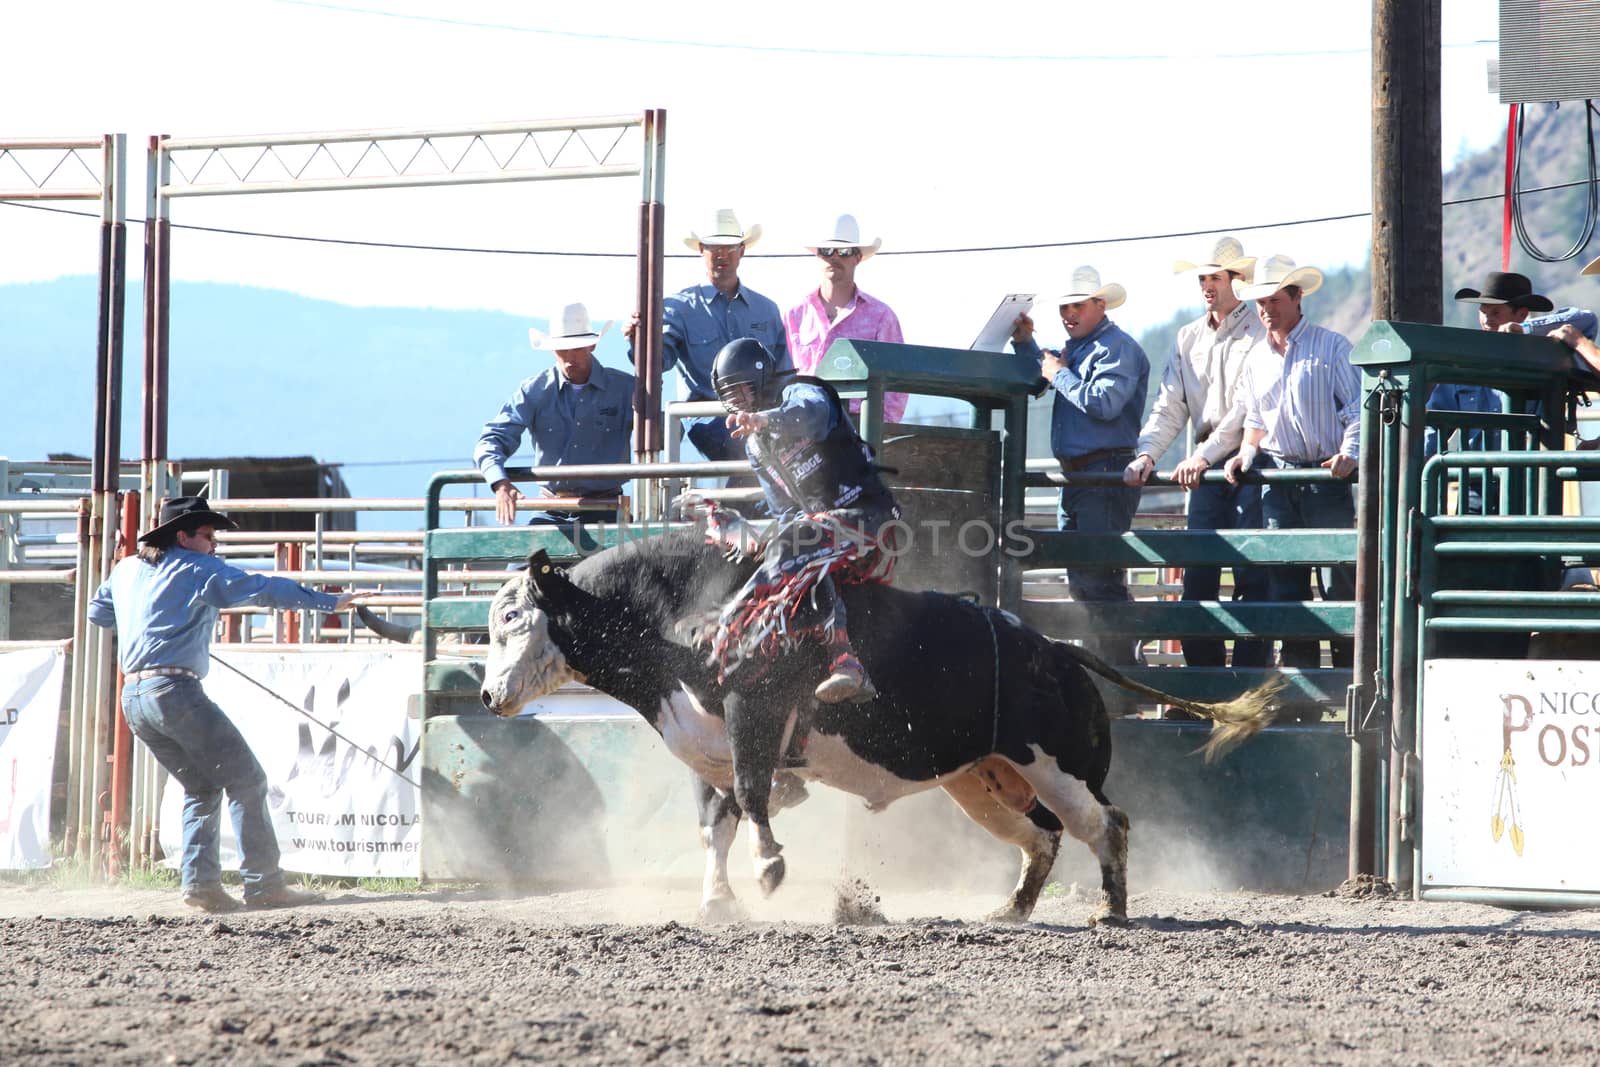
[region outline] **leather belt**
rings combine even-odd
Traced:
[[[169,667],[156,667],[125,673],[124,677],[127,682],[140,681],[157,677],[182,677],[197,680],[201,677],[198,673],[190,669],[182,667],[171,666]]]
[[[1079,471],[1092,464],[1125,455],[1131,459],[1133,453],[1131,448],[1107,448],[1071,457],[1059,458],[1059,462],[1064,470],[1070,472]]]

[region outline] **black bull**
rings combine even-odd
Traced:
[[[1101,866],[1103,897],[1101,917],[1118,922],[1126,916],[1127,818],[1102,793],[1112,754],[1107,714],[1086,668],[1153,699],[1186,707],[1213,721],[1213,751],[1249,736],[1270,720],[1269,692],[1257,691],[1222,706],[1190,702],[1138,685],[1076,646],[1050,640],[1011,615],[939,593],[914,593],[874,584],[843,588],[853,641],[880,694],[867,704],[822,705],[811,694],[825,667],[822,648],[781,656],[752,681],[739,671],[721,685],[702,652],[686,646],[682,632],[720,606],[750,574],[751,563],[732,564],[690,531],[678,531],[600,552],[565,573],[541,551],[492,598],[483,702],[498,715],[514,715],[529,701],[576,677],[637,710],[702,781],[701,827],[708,860],[701,914],[714,918],[736,912],[725,864],[741,812],[750,818],[756,875],[766,893],[781,884],[785,866],[770,826],[774,781],[815,780],[861,796],[873,810],[909,794],[941,786],[972,819],[1024,854],[1020,882],[995,917],[1021,921],[1029,917],[1055,859],[1063,829],[1088,845]]]

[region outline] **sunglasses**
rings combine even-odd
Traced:
[[[860,249],[855,247],[847,248],[817,248],[817,255],[822,258],[852,258],[860,255]]]

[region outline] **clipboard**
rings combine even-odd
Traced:
[[[1012,334],[1017,317],[1030,311],[1034,303],[1035,294],[1006,294],[995,309],[973,343],[968,347],[976,351],[1003,352]]]

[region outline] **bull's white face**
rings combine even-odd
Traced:
[[[534,602],[528,577],[524,574],[510,580],[494,595],[489,612],[489,650],[486,662],[481,697],[486,708],[503,717],[514,716],[530,701],[553,692],[569,680],[581,680],[581,676],[570,667],[563,652],[550,637],[548,616]]]

